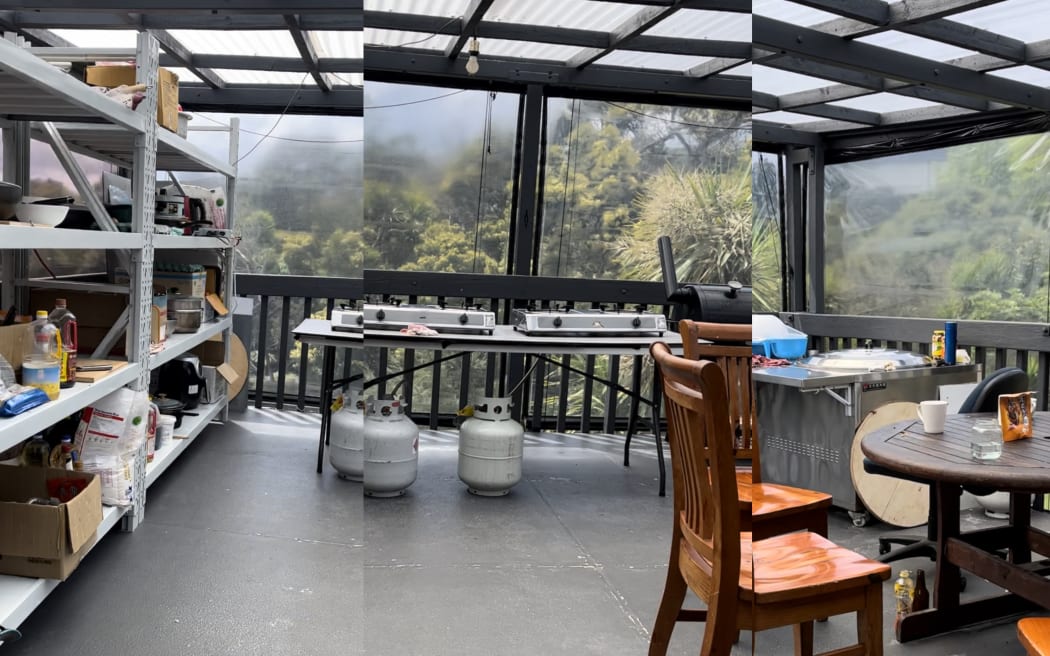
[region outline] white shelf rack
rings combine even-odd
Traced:
[[[232,326],[232,316],[228,316],[215,321],[203,324],[196,333],[176,333],[168,337],[163,350],[157,353],[152,354],[149,361],[151,370],[155,369],[163,364],[192,349]]]
[[[199,436],[206,426],[220,414],[227,401],[225,396],[215,403],[199,406],[192,411],[195,415],[183,416],[180,427],[175,429],[174,436],[163,448],[155,452],[153,462],[146,464],[146,485],[148,490],[182,452]]]
[[[58,399],[51,401],[29,411],[14,417],[0,418],[0,451],[4,451],[109,394],[137,380],[140,372],[140,364],[132,363],[91,384],[77,383],[71,388],[62,390]]]
[[[44,579],[14,576],[0,575],[0,626],[17,629],[25,620],[61,582],[55,579]],[[103,506],[103,519],[96,532],[96,542],[88,549],[89,553],[98,541],[117,525],[127,512],[127,507]]]
[[[138,233],[108,232],[93,230],[82,230],[42,227],[27,225],[0,225],[0,249],[61,249],[65,250],[108,249],[137,250],[143,247],[143,236]]]
[[[169,235],[154,235],[154,249],[163,250],[191,249],[195,250],[210,249],[218,249],[225,248],[230,246],[230,241],[214,237],[183,236]]]

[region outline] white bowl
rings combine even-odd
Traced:
[[[70,209],[68,205],[44,205],[21,202],[16,205],[15,214],[19,221],[26,222],[36,225],[48,226],[52,227],[57,226],[63,222]]]

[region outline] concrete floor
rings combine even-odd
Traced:
[[[61,585],[22,627],[24,639],[1,650],[4,656],[221,655],[272,654],[402,656],[644,655],[666,572],[672,500],[657,497],[656,463],[650,440],[637,441],[630,469],[622,466],[622,437],[529,435],[526,442],[525,480],[506,498],[480,498],[469,494],[457,476],[456,433],[423,431],[419,478],[404,498],[361,500],[360,486],[313,472],[318,423],[315,415],[250,410],[225,427],[211,426],[150,491],[145,524],[132,534],[114,533],[101,542],[68,581]],[[891,582],[886,583],[886,655],[1022,655],[1011,621],[905,645],[893,643]],[[832,540],[873,556],[882,527],[854,528],[843,512],[831,516]],[[847,644],[855,637],[853,617],[844,616],[816,625],[817,648],[828,649]],[[792,654],[790,629],[758,633],[755,654]],[[681,624],[675,631],[671,654],[697,654],[702,625]],[[967,597],[991,588],[970,576]],[[751,654],[750,635],[745,633],[733,654]],[[894,569],[924,567],[932,574],[928,560],[894,564]]]

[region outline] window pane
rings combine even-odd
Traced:
[[[753,297],[753,311],[757,313],[764,312],[774,312],[782,310],[782,292],[783,282],[781,274],[783,261],[782,242],[783,221],[780,212],[780,190],[778,166],[778,155],[757,152],[752,154],[752,191],[754,202],[754,221],[752,235]]]
[[[1050,247],[1047,224],[1050,213],[1050,190],[1046,183],[1046,166],[1050,159],[1050,138],[1043,133],[827,167],[826,179],[826,288],[828,312],[852,314],[994,320],[1041,321],[1047,320],[1047,254]]]

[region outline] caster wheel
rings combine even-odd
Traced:
[[[867,512],[849,512],[852,522],[855,527],[862,528],[867,526],[871,520],[871,515]]]
[[[13,643],[17,641],[21,638],[21,633],[15,629],[4,629],[0,626],[0,645]]]

